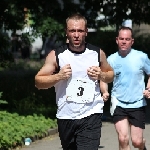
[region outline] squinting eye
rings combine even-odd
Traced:
[[[72,32],[76,32],[73,30],[69,30],[69,32],[74,33]]]
[[[82,33],[86,31],[82,30],[69,30],[70,34],[71,33],[77,32]]]
[[[85,31],[83,30],[78,30],[78,32],[83,33]]]
[[[128,38],[119,38],[119,40],[123,40],[130,41],[132,39]]]
[[[125,40],[129,41],[132,39],[128,38]]]

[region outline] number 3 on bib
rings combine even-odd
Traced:
[[[78,79],[70,79],[67,84],[66,93],[66,100],[69,101],[75,102],[78,103],[88,103],[93,102],[95,89],[95,82],[89,79],[80,79],[76,78]]]

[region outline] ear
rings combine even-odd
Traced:
[[[118,37],[116,37],[116,42],[118,45]]]
[[[132,46],[134,43],[134,39],[132,39]]]
[[[88,33],[88,27],[86,30],[86,37]]]
[[[65,29],[66,37],[67,35],[67,29]]]

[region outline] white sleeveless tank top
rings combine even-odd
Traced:
[[[80,119],[88,116],[95,113],[103,113],[103,107],[104,103],[100,92],[99,83],[96,79],[96,81],[90,79],[90,78],[87,74],[87,69],[92,66],[99,66],[100,64],[99,59],[100,61],[100,48],[94,46],[88,43],[87,42],[85,50],[81,52],[75,52],[70,50],[67,45],[62,46],[55,50],[55,52],[57,63],[59,67],[58,72],[65,64],[70,64],[71,66],[72,71],[72,75],[70,79],[66,80],[62,80],[55,84],[56,100],[57,105],[58,107],[56,117],[60,119]]]

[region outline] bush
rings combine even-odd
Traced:
[[[138,50],[140,50],[148,54],[149,58],[150,58],[149,46],[150,44],[150,35],[145,35],[147,36],[143,35],[141,35],[136,37],[135,36],[135,41],[133,45],[133,49],[134,48]]]
[[[0,49],[0,67],[5,68],[10,66],[13,61],[14,63],[14,59],[12,53],[10,52],[10,48],[11,44],[10,46],[10,40],[7,34],[5,34],[1,32],[0,33],[0,42],[1,40]]]
[[[16,147],[24,145],[24,140],[25,138],[29,138],[34,139],[34,137],[42,138],[48,135],[48,133],[49,129],[57,127],[57,123],[56,120],[48,119],[41,115],[39,116],[35,114],[31,116],[32,115],[25,116],[21,116],[16,113],[11,113],[11,114],[5,111],[0,111],[0,149],[3,150],[7,150],[11,148],[12,149]]]

